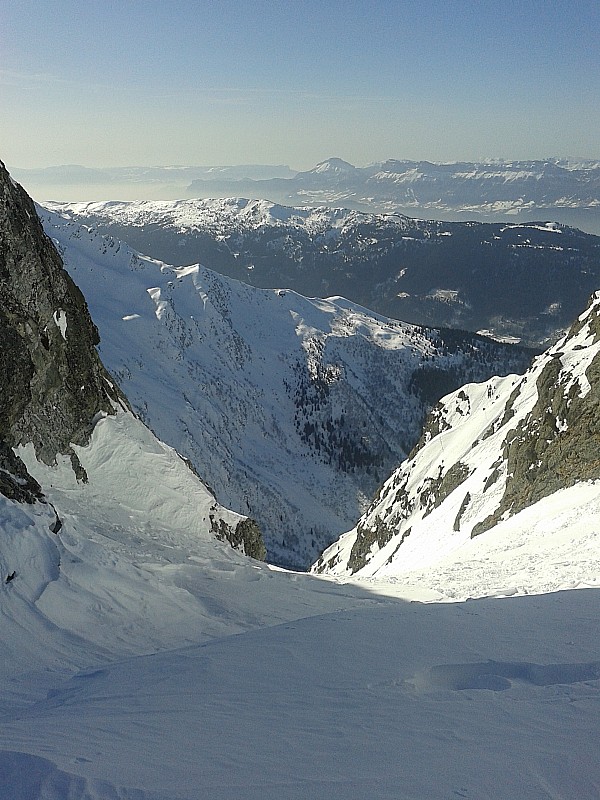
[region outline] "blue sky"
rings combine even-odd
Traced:
[[[0,0],[0,157],[8,166],[27,167],[72,163],[96,166],[187,164],[285,163],[303,170],[332,155],[361,165],[388,158],[420,158],[439,161],[488,157],[533,158],[568,156],[600,158],[600,3],[596,0],[506,2],[353,0],[228,1],[150,0]]]

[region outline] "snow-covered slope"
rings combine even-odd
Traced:
[[[397,800],[399,789],[410,800],[460,798],[595,798],[600,789],[597,749],[597,708],[600,695],[598,526],[591,520],[577,548],[555,552],[556,539],[524,527],[520,538],[505,542],[504,558],[525,546],[528,563],[516,588],[494,584],[495,539],[476,537],[480,559],[423,569],[418,581],[354,579],[351,583],[282,571],[246,558],[202,532],[200,517],[208,512],[210,501],[174,452],[156,442],[140,422],[124,412],[98,421],[89,446],[75,448],[90,482],[78,484],[68,461],[50,467],[37,463],[30,445],[20,453],[60,514],[62,529],[50,532],[56,518],[49,504],[19,504],[0,496],[0,600],[2,616],[0,675],[0,796],[18,800],[274,800],[325,797],[335,800]],[[404,602],[453,598],[466,592],[522,595],[457,603]],[[597,589],[538,594],[578,583]],[[569,519],[555,515],[545,528],[568,528]]]
[[[540,800],[546,797],[594,798],[600,789],[596,734],[600,678],[598,643],[599,589],[453,603],[404,602],[449,598],[466,579],[458,562],[443,575],[423,570],[418,587],[383,580],[346,583],[279,570],[251,560],[195,531],[206,503],[196,485],[182,484],[176,455],[159,446],[129,414],[101,420],[88,447],[77,451],[90,477],[89,485],[76,484],[68,463],[44,468],[22,454],[60,512],[64,527],[55,535],[48,528],[55,518],[47,505],[21,505],[0,497],[0,566],[13,580],[0,583],[3,657],[0,661],[0,796],[19,800],[295,800],[322,796],[335,800],[387,800],[458,797]],[[598,586],[598,563],[580,561],[582,551],[555,555],[552,540],[538,537],[534,563],[517,593],[540,592],[551,578],[556,586],[570,586],[575,575]],[[490,587],[489,559],[483,553],[466,578],[483,595]],[[131,492],[132,481],[150,489],[142,498]]]
[[[424,570],[444,572],[483,558],[488,562],[490,583],[501,591],[514,592],[528,582],[528,573],[536,570],[535,555],[542,539],[546,548],[552,541],[558,571],[562,559],[573,560],[573,585],[585,580],[590,564],[600,567],[600,417],[597,410],[600,396],[600,293],[596,293],[567,335],[536,361],[524,377],[511,376],[466,386],[445,398],[431,414],[416,452],[386,481],[359,524],[324,553],[314,569],[337,575],[399,576],[404,581],[418,581]],[[549,578],[548,591],[556,587]],[[574,567],[583,558],[583,569]]]
[[[387,316],[415,323],[476,331],[485,330],[543,349],[560,337],[600,282],[600,238],[548,220],[544,214],[531,224],[490,224],[417,220],[397,214],[362,213],[344,208],[283,206],[262,200],[235,199],[51,204],[53,209],[126,242],[140,252],[174,265],[204,263],[218,272],[262,288],[288,286],[306,297],[340,295]]]
[[[334,800],[397,800],[399,790],[410,800],[446,800],[450,797],[538,800],[548,797],[594,798],[600,789],[597,749],[597,711],[600,688],[598,552],[591,530],[578,549],[554,552],[555,536],[505,542],[505,557],[527,544],[528,565],[511,597],[458,603],[413,602],[450,599],[455,594],[510,593],[510,584],[492,585],[494,550],[486,536],[477,537],[481,559],[422,571],[418,582],[387,579],[342,581],[279,570],[247,558],[203,533],[200,519],[211,503],[174,452],[159,444],[140,423],[124,412],[99,420],[89,445],[76,449],[90,483],[78,484],[67,461],[50,468],[35,461],[31,446],[20,453],[61,515],[62,529],[50,532],[55,516],[48,504],[18,504],[0,496],[0,569],[14,578],[0,583],[2,658],[0,662],[0,796],[18,800],[299,800],[312,796]],[[597,589],[540,594],[579,582]]]
[[[256,519],[265,537],[270,561],[307,568],[324,548],[356,521],[382,480],[402,460],[418,438],[432,382],[441,379],[458,383],[526,367],[527,355],[482,339],[427,330],[380,317],[342,299],[309,300],[289,290],[258,290],[196,265],[176,268],[140,256],[118,240],[102,236],[59,214],[41,211],[47,233],[56,240],[70,274],[83,291],[100,332],[100,354],[139,415],[160,438],[188,457],[224,505]]]
[[[0,791],[13,800],[235,800],[301,800],[326,797],[330,800],[446,800],[457,797],[479,800],[544,800],[548,798],[596,798],[600,789],[597,749],[597,712],[600,668],[597,647],[598,592],[589,591],[461,604],[407,604],[381,599],[332,613],[312,616],[162,653],[92,665],[62,680],[45,698],[2,720],[0,738]]]
[[[233,531],[244,518],[219,506],[208,490],[173,449],[162,443],[128,411],[98,419],[88,446],[73,446],[88,477],[85,482],[77,480],[68,458],[60,455],[53,467],[37,461],[32,445],[19,448],[19,455],[44,491],[42,502],[18,505],[0,496],[1,551],[2,579],[11,574],[15,577],[3,587],[3,639],[10,668],[19,670],[19,614],[27,612],[25,625],[45,630],[43,641],[52,649],[73,649],[73,656],[84,649],[86,661],[107,652],[127,654],[182,643],[183,628],[196,630],[200,619],[171,586],[167,591],[155,575],[159,564],[203,562],[254,563],[234,551],[227,542],[216,539],[226,523]],[[34,674],[40,661],[46,663],[48,656],[38,653],[27,665]],[[180,630],[169,629],[173,622]]]

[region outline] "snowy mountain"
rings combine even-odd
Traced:
[[[592,798],[600,791],[597,736],[600,660],[598,654],[600,530],[594,483],[580,483],[547,499],[563,498],[544,523],[518,525],[524,511],[507,520],[517,528],[499,544],[498,528],[476,537],[446,560],[428,559],[418,582],[391,577],[342,579],[288,572],[248,558],[210,534],[210,519],[234,523],[241,518],[222,509],[181,458],[124,408],[125,401],[112,385],[107,396],[98,390],[110,380],[88,343],[97,340],[81,295],[75,290],[37,220],[34,207],[17,187],[0,182],[0,269],[3,390],[0,400],[1,437],[12,460],[0,468],[0,594],[2,658],[0,662],[0,797],[21,800],[300,800],[315,797],[336,800],[410,800]],[[577,420],[597,421],[596,379],[587,362],[597,344],[596,301],[560,357],[564,368],[570,358],[572,413],[558,404],[551,412],[581,433]],[[123,320],[124,325],[170,313],[154,291],[146,296],[153,313]],[[115,274],[97,271],[99,304],[116,301],[107,288]],[[82,272],[93,271],[92,242],[81,232]],[[129,281],[121,283],[120,311],[139,301]],[[64,370],[64,353],[83,359],[91,386],[79,382],[80,359]],[[56,456],[40,459],[45,429],[55,437]],[[47,412],[28,416],[28,431],[40,436],[37,446],[21,424],[23,406]],[[487,594],[514,596],[461,602],[436,602]],[[506,569],[494,585],[497,565],[522,565],[518,576]],[[117,243],[104,240],[108,257],[118,260]],[[87,404],[101,404],[110,401],[89,420]],[[142,278],[153,268],[138,259]]]
[[[369,213],[405,214],[431,219],[463,221],[470,220],[513,223],[550,220],[574,226],[600,236],[600,162],[596,160],[572,159],[544,159],[517,161],[490,159],[473,162],[442,163],[391,159],[359,168],[339,158],[328,158],[309,170],[298,172],[282,165],[183,166],[130,167],[93,169],[72,165],[33,169],[13,169],[13,174],[37,201],[88,201],[102,199],[151,199],[252,197],[290,206],[341,206]]]
[[[528,556],[524,564],[518,551],[527,536],[554,542],[557,559],[570,557],[576,546],[585,549],[600,524],[600,414],[600,293],[596,293],[565,337],[537,359],[524,377],[509,376],[466,386],[443,399],[430,415],[420,442],[411,455],[384,484],[359,524],[323,554],[315,569],[337,575],[399,576],[404,581],[418,580],[417,572],[436,562],[472,558],[472,539],[480,537],[490,563],[490,579],[496,582],[495,569],[517,588],[525,570],[536,569]],[[563,528],[568,527],[571,533],[565,540]],[[495,558],[489,560],[490,548],[496,551]]]
[[[436,219],[525,222],[546,219],[576,226],[600,236],[600,161],[563,159],[437,163],[425,161],[389,160],[358,168],[337,158],[331,158],[306,171],[284,179],[209,182],[201,178],[191,182],[186,197],[228,197],[241,195],[291,205],[316,205],[343,206],[366,212],[405,214]]]
[[[555,223],[505,224],[452,223],[416,220],[404,216],[368,214],[342,209],[279,206],[263,200],[207,200],[49,204],[50,208],[125,241],[139,251],[176,266],[203,262],[218,272],[262,288],[284,285],[306,296],[342,296],[385,315],[413,323],[488,332],[497,337],[509,338],[543,350],[561,335],[600,284],[600,238]],[[337,181],[341,170],[334,164],[329,173]]]
[[[64,268],[58,252],[44,233],[33,203],[22,189],[11,181],[4,167],[0,163],[0,266],[2,277],[0,284],[0,340],[2,344],[1,368],[3,391],[0,406],[0,490],[5,496],[27,502],[47,504],[44,487],[32,477],[38,463],[52,466],[62,459],[67,459],[72,486],[91,483],[90,491],[95,492],[94,482],[84,463],[91,437],[101,428],[108,440],[104,445],[106,451],[117,448],[116,431],[130,431],[131,439],[120,447],[136,449],[143,438],[145,448],[158,452],[171,450],[151,436],[132,415],[127,401],[101,363],[95,348],[99,341],[97,329],[91,319],[84,298]],[[210,538],[217,536],[253,555],[265,556],[256,526],[244,516],[224,510],[180,457],[174,453],[165,460],[169,469],[177,473],[179,482],[190,487],[199,499],[194,534]],[[127,482],[130,508],[149,491],[136,469]],[[51,532],[62,526],[62,503],[50,504]],[[14,448],[31,447],[27,469]]]
[[[189,459],[223,504],[257,520],[265,538],[271,562],[307,568],[324,548],[355,522],[380,484],[417,441],[425,412],[444,392],[465,382],[527,368],[530,354],[479,337],[425,329],[383,318],[343,299],[310,300],[286,289],[259,290],[196,265],[176,268],[140,256],[121,242],[86,228],[64,215],[41,211],[47,233],[57,242],[67,268],[86,296],[101,334],[100,354],[139,415],[159,437]]]
[[[557,554],[540,536],[525,542],[531,570],[519,593],[561,588],[576,579],[594,589],[456,603],[413,602],[447,597],[476,583],[481,594],[491,589],[484,557],[476,569],[459,561],[444,575],[434,570],[415,588],[389,582],[343,584],[304,574],[288,573],[245,559],[229,547],[193,535],[195,499],[159,455],[153,464],[151,448],[132,448],[130,431],[120,440],[103,424],[96,430],[89,455],[80,454],[91,477],[88,486],[75,486],[69,467],[37,472],[56,504],[65,503],[64,525],[57,535],[49,533],[50,516],[41,505],[22,505],[0,497],[0,564],[17,572],[13,581],[0,584],[3,656],[0,666],[0,795],[18,800],[196,800],[200,795],[216,800],[298,800],[308,796],[347,800],[396,800],[400,785],[408,797],[444,800],[449,797],[538,800],[551,791],[556,797],[594,797],[600,784],[596,737],[600,666],[598,655],[598,527],[587,535],[587,545]],[[127,497],[132,473],[136,481],[154,475],[154,484],[144,503],[130,504]],[[170,487],[176,503],[162,505]],[[510,592],[510,583],[492,588]],[[170,512],[180,509],[175,525]]]

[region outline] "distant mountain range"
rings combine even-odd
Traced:
[[[33,169],[13,169],[12,173],[38,201],[79,201],[83,200],[213,198],[240,197],[266,200],[288,206],[323,206],[342,207],[373,213],[400,213],[419,218],[452,221],[555,221],[600,235],[600,160],[561,159],[440,163],[392,159],[359,168],[339,158],[329,158],[307,171],[297,172],[284,165],[177,166],[94,168],[72,165]]]
[[[151,182],[169,185],[175,184],[181,185],[198,180],[266,180],[276,178],[293,178],[297,173],[285,165],[265,165],[253,164],[249,165],[195,167],[191,166],[121,167],[109,168],[91,168],[80,165],[67,165],[33,169],[12,169],[12,173],[17,180],[32,181],[47,185],[123,184],[143,184]]]
[[[600,234],[600,161],[550,160],[439,163],[424,161],[390,160],[360,168],[338,158],[331,158],[291,178],[243,181],[195,179],[188,188],[191,197],[247,197],[265,199],[287,205],[317,205],[340,206],[368,212],[399,213],[441,220],[466,220],[495,221],[511,219],[515,221],[550,220],[572,225]]]
[[[542,349],[559,337],[600,284],[600,238],[553,222],[522,223],[467,223],[424,221],[398,215],[368,214],[351,210],[281,206],[262,200],[225,199],[219,200],[146,201],[63,204],[46,204],[49,208],[125,241],[138,251],[174,265],[201,263],[221,273],[261,288],[288,287],[307,297],[342,296],[389,317],[419,324],[480,331]]]
[[[179,166],[91,168],[80,165],[67,165],[33,169],[13,169],[12,174],[37,201],[54,200],[127,199],[155,198],[160,199],[175,199],[188,196],[188,187],[193,180],[256,181],[294,177],[295,171],[284,165],[254,165]]]

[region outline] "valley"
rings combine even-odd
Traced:
[[[340,297],[323,300],[307,298],[285,288],[258,289],[199,266],[174,267],[140,255],[115,238],[86,227],[70,215],[41,211],[46,231],[57,244],[70,275],[83,290],[100,333],[99,354],[140,417],[162,439],[188,459],[224,505],[256,520],[263,533],[270,562],[307,570],[325,548],[355,523],[384,479],[403,460],[418,439],[425,414],[444,393],[469,381],[525,370],[532,355],[528,351],[462,332],[425,328],[382,317]]]

